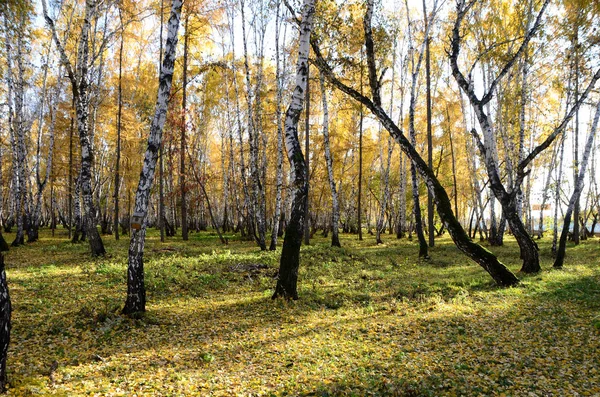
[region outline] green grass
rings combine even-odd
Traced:
[[[329,247],[329,240],[318,237],[302,249],[298,302],[271,301],[280,252],[261,252],[251,243],[229,235],[229,246],[222,246],[214,233],[192,234],[189,243],[175,237],[161,244],[155,231],[150,231],[146,246],[145,267],[148,305],[146,314],[137,320],[119,315],[126,294],[127,236],[117,242],[110,236],[103,237],[109,254],[105,258],[91,259],[87,244],[70,244],[61,229],[54,238],[44,229],[40,242],[11,250],[5,258],[13,306],[13,329],[8,361],[10,395],[215,395],[385,396],[494,395],[600,395],[600,245],[597,238],[569,248],[564,271],[552,271],[548,240],[540,241],[543,272],[532,276],[521,275],[521,286],[505,289],[496,287],[484,271],[459,253],[447,236],[436,241],[430,262],[418,260],[416,243],[384,236],[384,245],[377,246],[370,235],[361,243],[353,235],[342,235],[342,249]],[[515,273],[520,267],[517,245],[509,236],[505,246],[491,248]],[[245,269],[258,264],[267,266],[250,272]]]

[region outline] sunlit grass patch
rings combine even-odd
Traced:
[[[12,340],[8,364],[11,395],[230,395],[415,396],[465,395],[598,395],[600,378],[600,276],[597,241],[584,242],[576,251],[569,249],[565,270],[553,271],[548,239],[540,241],[543,272],[532,276],[521,275],[521,286],[499,289],[482,269],[461,255],[446,236],[437,240],[429,260],[418,260],[416,242],[384,235],[384,246],[377,246],[370,235],[361,243],[353,235],[342,235],[343,248],[330,248],[329,240],[318,236],[302,249],[298,301],[271,300],[280,252],[260,252],[253,243],[230,236],[230,244],[224,247],[213,233],[192,233],[189,243],[175,237],[162,244],[151,229],[144,260],[149,311],[134,319],[120,314],[126,293],[127,235],[118,242],[106,235],[107,257],[93,259],[87,253],[87,243],[71,245],[60,230],[53,240],[45,229],[39,242],[12,250],[7,254],[7,270],[14,308]],[[515,273],[520,267],[515,241],[507,236],[505,247],[491,248]]]

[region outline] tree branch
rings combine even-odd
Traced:
[[[41,0],[42,4],[44,18],[46,23],[51,31],[52,37],[59,51],[61,61],[65,67],[69,78],[72,84],[74,96],[78,96],[78,85],[74,71],[72,65],[67,56],[65,49],[63,45],[60,41],[57,34],[55,25],[53,20],[49,16],[47,7],[46,0]]]

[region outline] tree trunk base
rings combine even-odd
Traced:
[[[0,393],[6,392],[6,385],[7,381],[6,370],[6,365],[8,349],[10,340],[11,322],[11,313],[12,311],[11,304],[4,266],[4,259],[3,254],[0,253]]]

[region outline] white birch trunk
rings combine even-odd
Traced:
[[[304,98],[308,82],[308,57],[310,49],[310,37],[312,29],[313,17],[315,10],[315,0],[304,0],[301,25],[300,26],[299,49],[297,65],[296,85],[292,95],[291,103],[286,112],[285,125],[285,145],[292,172],[292,180],[293,198],[291,215],[286,230],[280,262],[279,276],[273,298],[281,296],[287,299],[298,299],[297,286],[300,250],[304,230],[305,216],[305,202],[308,191],[306,165],[304,157],[298,137],[298,123],[304,104]]]
[[[276,76],[275,75],[277,89],[276,98],[277,143],[277,154],[276,185],[275,203],[271,241],[269,249],[274,250],[276,249],[280,223],[282,204],[283,170],[283,143],[282,114],[283,89],[284,81],[282,73],[282,68],[285,72],[285,54],[284,52],[283,67],[281,66],[279,37],[281,25],[281,19],[280,15],[281,1],[277,1],[276,13],[275,44]],[[283,41],[285,44],[285,31]]]
[[[578,202],[583,188],[583,181],[584,179],[589,157],[600,118],[600,101],[598,101],[595,114],[591,128],[587,138],[583,156],[582,159],[575,184],[574,190],[570,198],[568,206],[564,218],[563,229],[560,237],[558,249],[556,253],[556,258],[553,267],[556,268],[562,268],[565,255],[567,238],[571,221],[571,217]],[[580,219],[575,218],[573,223],[577,224]]]
[[[137,230],[132,230],[129,250],[128,269],[128,291],[123,313],[128,314],[145,311],[146,298],[145,293],[143,261],[146,227],[145,221],[148,211],[149,197],[154,178],[159,149],[161,145],[163,128],[165,124],[176,56],[177,34],[179,26],[182,4],[182,0],[173,0],[170,17],[167,26],[167,37],[163,62],[159,78],[159,85],[154,116],[151,125],[147,149],[145,153],[142,171],[135,197],[134,214],[141,216],[141,228]]]
[[[336,189],[336,185],[333,172],[333,158],[331,153],[329,137],[329,115],[326,91],[323,72],[319,74],[323,109],[323,131],[325,154],[329,184],[330,186],[332,198],[332,241],[331,245],[334,246],[341,247],[339,239],[339,209],[338,194]]]
[[[240,0],[240,5],[242,20],[242,32],[244,59],[246,88],[247,122],[247,128],[249,137],[250,151],[250,171],[252,186],[251,205],[253,209],[254,219],[251,219],[256,226],[256,242],[262,250],[266,250],[266,233],[264,208],[261,201],[263,193],[263,186],[261,182],[259,164],[259,149],[260,121],[257,117],[257,111],[260,116],[260,105],[259,100],[260,94],[259,89],[261,82],[261,75],[260,64],[257,73],[257,84],[254,96],[253,93],[250,76],[250,71],[248,59],[245,13],[245,5],[244,0]]]
[[[80,180],[84,211],[83,223],[86,229],[86,234],[90,245],[90,249],[93,256],[105,255],[104,245],[96,227],[96,211],[92,194],[92,170],[94,159],[92,145],[90,141],[89,118],[89,60],[89,35],[91,28],[91,20],[96,14],[96,3],[91,0],[86,0],[85,12],[79,40],[79,44],[77,52],[77,63],[74,71],[63,45],[58,37],[54,21],[49,17],[46,0],[42,0],[44,18],[51,31],[52,37],[58,49],[61,61],[64,66],[71,81],[76,112],[81,154],[81,163]]]

